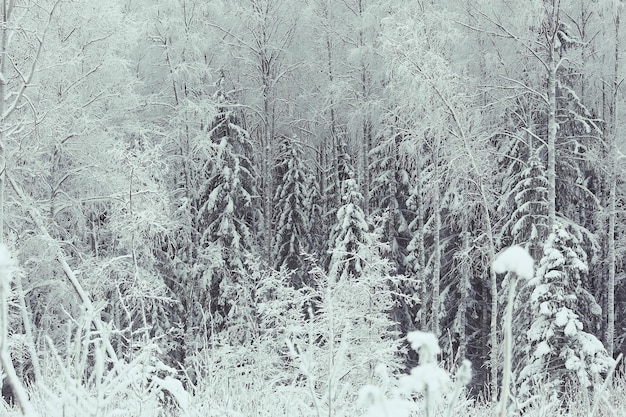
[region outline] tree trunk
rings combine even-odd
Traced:
[[[556,119],[556,90],[557,64],[555,61],[555,54],[554,47],[552,46],[549,52],[548,65],[548,127],[547,150],[548,155],[547,160],[548,200],[548,227],[550,233],[556,221],[556,139],[558,127]]]
[[[612,141],[611,142],[609,154],[610,167],[609,168],[609,208],[608,231],[608,266],[607,299],[607,315],[606,348],[609,356],[613,356],[614,346],[615,322],[615,283],[616,261],[615,236],[616,212],[616,183],[615,144],[616,135],[608,140]],[[614,124],[613,131],[618,130]],[[617,122],[614,117],[613,123]]]
[[[425,216],[425,208],[423,190],[423,178],[422,173],[424,169],[424,159],[422,156],[423,148],[423,144],[420,144],[417,148],[416,162],[417,168],[417,177],[415,181],[416,185],[415,194],[417,198],[416,205],[417,226],[416,230],[417,236],[417,261],[420,273],[417,280],[422,282],[420,289],[420,301],[423,307],[423,302],[426,298],[426,288],[424,276],[425,264],[426,260],[425,253],[425,238],[424,240],[425,226],[424,222]],[[419,314],[422,322],[418,323],[420,329],[426,329],[428,317],[423,314]]]
[[[332,176],[328,182],[334,184],[335,193],[337,200],[329,203],[327,198],[325,198],[326,209],[324,213],[328,213],[340,205],[340,192],[338,156],[337,150],[338,148],[338,135],[335,111],[334,99],[331,95],[329,103],[330,131],[331,139],[330,141],[331,153],[330,157],[332,162],[331,172]],[[334,81],[333,61],[332,48],[332,43],[328,34],[326,38],[328,80],[330,85],[333,85]],[[326,188],[322,188],[322,193],[326,193]],[[334,219],[329,219],[330,223],[334,222]]]
[[[608,243],[608,258],[609,265],[607,289],[607,315],[606,346],[607,352],[609,356],[613,356],[614,350],[615,326],[615,283],[616,261],[615,234],[616,217],[617,181],[617,141],[619,136],[618,121],[618,90],[621,82],[619,79],[619,66],[620,52],[619,31],[621,7],[621,3],[616,5],[614,20],[615,38],[614,61],[613,88],[612,94],[613,98],[612,108],[610,110],[610,126],[608,155],[609,163],[608,176],[609,174],[609,196]]]
[[[438,138],[433,154],[433,159],[435,180],[433,202],[434,219],[433,236],[434,241],[433,244],[433,260],[432,293],[431,315],[432,313],[431,324],[431,331],[439,338],[439,325],[440,307],[441,303],[440,299],[440,282],[441,260],[440,234],[441,224],[440,193],[441,182],[439,176],[439,161],[438,154],[440,146],[440,142]]]
[[[269,60],[265,55],[260,55],[260,62],[263,95],[263,107],[261,145],[263,158],[262,162],[262,185],[264,224],[264,237],[266,257],[270,265],[274,264],[274,254],[272,249],[273,235],[273,153],[274,127],[274,116],[271,96],[273,93],[271,83],[271,64]]]
[[[3,74],[0,78],[0,171],[0,243],[4,241],[4,196],[6,172],[5,124],[4,111],[5,113],[6,81],[6,70],[8,35],[8,7],[7,0],[4,0],[2,4],[2,11],[1,22],[2,24],[0,44],[0,74]]]
[[[369,77],[367,64],[363,55],[361,53],[360,62],[361,105],[366,107],[362,110],[361,133],[362,137],[358,146],[360,157],[357,166],[359,170],[358,180],[361,187],[363,198],[363,210],[367,216],[370,212],[370,198],[369,194],[370,188],[369,161],[369,152],[371,148],[372,125],[370,121],[369,108],[369,92],[367,86]],[[358,35],[358,47],[362,50],[366,50],[365,45],[363,29],[360,27]],[[363,1],[359,0],[358,5],[358,14],[359,22],[363,22],[364,16],[363,17],[364,9]]]
[[[498,354],[499,350],[498,335],[498,286],[496,274],[493,268],[490,267],[491,299],[490,341],[490,350],[491,388],[492,400],[497,402],[498,392]],[[495,258],[495,243],[490,216],[489,208],[484,190],[481,183],[481,192],[483,199],[487,238],[489,243],[488,247],[489,265],[492,265]]]
[[[462,234],[462,256],[460,260],[461,264],[460,290],[459,298],[458,319],[458,329],[459,345],[458,352],[459,360],[466,358],[467,352],[467,338],[466,334],[467,320],[466,311],[467,313],[467,305],[470,296],[469,291],[471,277],[470,236],[469,216],[466,212],[463,217]]]

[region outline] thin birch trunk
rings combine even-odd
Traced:
[[[424,169],[424,159],[422,155],[423,149],[423,144],[421,143],[417,147],[416,160],[417,169],[416,167],[417,176],[415,181],[416,185],[415,193],[417,208],[416,206],[417,226],[416,230],[417,236],[417,246],[415,250],[417,253],[417,261],[420,273],[417,280],[422,282],[420,289],[420,299],[422,303],[426,298],[426,287],[423,283],[424,279],[423,271],[425,270],[425,243],[424,239],[425,227],[424,221],[425,215],[425,209],[422,180],[423,181],[422,173]],[[427,328],[427,318],[424,314],[420,314],[421,322],[418,324],[420,328],[425,329]]]
[[[433,158],[435,182],[433,201],[434,220],[433,235],[434,240],[433,245],[434,249],[433,258],[432,293],[431,330],[435,335],[439,337],[439,321],[441,300],[440,299],[440,282],[441,260],[440,234],[441,224],[440,191],[441,183],[440,179],[439,160],[438,154],[440,146],[440,140],[436,139],[437,143],[433,153]]]
[[[0,367],[5,375],[21,410],[23,415],[28,416],[36,416],[34,409],[30,403],[28,395],[15,370],[8,348],[8,299],[10,295],[11,270],[14,266],[9,263],[9,255],[8,250],[4,244],[0,244],[0,250],[5,263],[0,265]],[[6,2],[4,2],[3,9],[6,10]]]
[[[6,93],[6,78],[8,37],[9,35],[8,30],[8,22],[10,10],[8,7],[7,0],[3,0],[2,7],[0,42],[0,132],[0,220],[0,242],[3,242],[4,236],[4,196],[6,171],[5,122],[4,114],[6,105],[5,101]]]
[[[613,89],[613,105],[610,111],[611,131],[608,138],[610,142],[608,151],[609,165],[609,208],[608,231],[608,257],[609,265],[607,289],[607,315],[606,346],[607,352],[609,356],[613,356],[614,350],[615,328],[615,283],[616,261],[615,234],[616,217],[617,181],[617,140],[619,136],[618,121],[618,91],[621,81],[619,78],[619,70],[620,48],[619,35],[620,17],[622,5],[617,3],[614,18],[615,39],[614,60]]]
[[[458,327],[459,347],[458,352],[459,360],[463,360],[467,354],[467,346],[466,333],[467,319],[466,315],[467,309],[467,303],[469,299],[469,288],[471,280],[471,270],[470,245],[471,245],[469,228],[469,215],[464,214],[462,228],[462,253],[463,255],[461,259],[460,295],[459,306],[457,314],[458,318]]]
[[[108,338],[104,336],[108,333],[105,326],[96,311],[90,298],[84,290],[75,273],[69,265],[66,260],[65,254],[60,246],[58,246],[56,258],[74,289],[79,297],[87,313],[87,317],[91,319],[97,331],[103,335],[103,341],[107,352],[112,362],[117,365],[118,359],[115,351]],[[23,205],[44,238],[51,242],[55,241],[48,231],[43,220],[40,212],[19,186],[9,176],[9,181],[19,200]]]
[[[556,139],[558,127],[556,119],[556,90],[557,64],[555,61],[555,52],[552,45],[549,52],[548,67],[548,127],[547,150],[547,165],[548,195],[548,226],[550,232],[556,222]]]
[[[487,240],[487,250],[489,265],[493,264],[495,257],[495,240],[493,230],[493,224],[491,218],[491,204],[485,189],[483,176],[478,166],[467,136],[466,129],[459,116],[455,108],[449,99],[443,95],[431,78],[427,77],[433,89],[447,109],[454,125],[457,131],[452,130],[451,133],[461,140],[466,154],[469,159],[471,170],[474,177],[473,181],[476,185],[477,191],[480,197],[482,205],[486,240]],[[494,400],[497,400],[498,386],[498,353],[499,349],[498,332],[498,286],[497,277],[493,268],[489,268],[490,275],[491,299],[490,340],[491,393]]]
[[[361,188],[363,197],[363,202],[362,207],[366,216],[370,214],[370,197],[369,152],[371,148],[371,140],[372,126],[369,117],[369,95],[367,87],[368,77],[368,71],[364,56],[360,56],[360,89],[362,104],[360,116],[364,119],[361,122],[361,139],[358,145],[359,155],[359,162],[357,166],[359,172],[358,177],[359,184]],[[358,33],[358,47],[363,50],[365,49],[364,33],[361,27]],[[359,0],[358,5],[358,18],[362,23],[364,16],[364,8],[363,1]]]
[[[9,39],[12,35],[12,23],[11,19],[14,5],[13,1],[3,0],[1,5],[0,28],[0,245],[5,251],[8,259],[8,250],[3,246],[5,214],[4,194],[7,180],[6,171],[6,121],[21,102],[24,92],[32,80],[43,44],[43,35],[37,39],[39,44],[36,52],[32,59],[29,71],[26,76],[22,78],[22,84],[9,104],[6,100],[7,96],[6,86],[7,70],[7,62],[10,58],[9,47]],[[29,400],[25,389],[18,377],[8,350],[8,305],[7,300],[10,291],[11,271],[12,265],[0,265],[0,368],[5,374],[24,416],[37,416]],[[46,28],[49,24],[55,9],[59,1],[57,0],[53,5],[49,13]],[[27,317],[24,322],[27,333],[30,333],[30,323]],[[19,295],[20,305],[24,310],[25,306],[23,298],[23,291]],[[33,348],[32,332],[29,338],[29,348]],[[35,367],[38,367],[38,358],[34,358]]]
[[[328,182],[334,184],[335,195],[339,198],[336,201],[330,202],[325,198],[326,209],[325,213],[329,213],[334,207],[339,207],[340,201],[340,197],[339,170],[337,154],[337,136],[338,136],[336,120],[334,99],[331,95],[329,103],[330,129],[330,147],[332,166],[331,170],[332,176]],[[332,48],[332,43],[328,34],[326,37],[327,59],[328,80],[331,86],[334,82],[334,78]],[[327,192],[327,188],[322,188],[323,193]],[[330,223],[334,222],[334,219],[329,219]],[[326,158],[328,161],[328,154]]]

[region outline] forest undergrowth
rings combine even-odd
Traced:
[[[465,359],[453,370],[443,369],[452,362],[443,357],[437,336],[430,332],[412,331],[406,336],[408,348],[417,354],[420,362],[406,373],[401,368],[401,356],[407,352],[398,339],[390,340],[375,325],[375,310],[363,310],[350,301],[358,297],[359,285],[373,283],[334,281],[321,269],[311,271],[317,276],[317,289],[293,293],[287,302],[291,309],[308,305],[307,318],[299,321],[285,317],[285,300],[278,297],[267,298],[260,306],[258,324],[268,326],[256,336],[241,344],[225,343],[216,339],[206,340],[187,367],[176,369],[163,362],[164,355],[158,341],[145,337],[127,357],[118,357],[112,347],[114,333],[110,327],[92,326],[98,319],[87,314],[66,324],[66,352],[58,352],[52,339],[45,337],[46,350],[30,363],[36,376],[27,386],[10,375],[6,378],[0,410],[6,416],[50,417],[85,416],[179,416],[183,417],[218,416],[359,416],[370,417],[451,416],[455,415],[478,416],[499,415],[586,417],[623,415],[622,401],[626,383],[623,367],[616,371],[621,357],[590,387],[583,384],[556,385],[550,380],[532,386],[532,398],[523,404],[504,387],[512,382],[507,373],[512,372],[512,309],[507,311],[503,322],[504,340],[502,388],[499,401],[470,394],[468,389],[472,376],[472,364]],[[534,273],[532,259],[524,248],[513,247],[501,252],[493,265],[496,272],[514,274],[522,279],[531,279]],[[0,260],[0,277],[3,283],[10,282],[17,268],[7,249],[3,245]],[[368,264],[363,276],[374,277],[385,270],[384,264]],[[275,281],[269,276],[259,282],[259,297],[270,288]],[[358,318],[372,314],[366,327],[360,327]],[[1,336],[3,350],[8,341],[6,327]],[[382,297],[377,304],[385,305],[385,290],[379,289]],[[310,300],[317,300],[315,313]],[[515,386],[513,393],[524,392]],[[24,346],[27,353],[33,346]]]
[[[177,372],[156,360],[156,346],[147,346],[134,361],[110,370],[98,369],[99,363],[91,371],[77,369],[86,372],[82,378],[75,376],[76,368],[70,367],[59,359],[58,364],[47,369],[43,380],[26,388],[36,416],[48,417],[91,416],[95,417],[116,416],[140,417],[171,416],[189,417],[316,416],[362,416],[366,417],[451,416],[485,417],[497,415],[497,404],[482,398],[471,398],[462,386],[470,368],[460,369],[453,376],[439,367],[442,363],[422,364],[405,374],[388,375],[384,367],[376,368],[376,385],[341,384],[333,389],[346,395],[330,409],[327,403],[316,405],[310,388],[294,372],[289,382],[279,383],[267,375],[278,378],[275,368],[265,369],[257,365],[243,371],[241,367],[225,366],[229,355],[236,352],[216,352],[214,358],[206,358],[207,375],[192,385],[182,377],[175,377]],[[540,407],[525,410],[522,415],[532,417],[612,417],[623,416],[625,412],[623,396],[626,391],[626,379],[622,366],[590,404],[577,391],[565,392],[563,405],[553,403],[551,392],[538,391]],[[3,401],[0,405],[0,415],[10,417],[24,415],[17,405],[12,406]]]

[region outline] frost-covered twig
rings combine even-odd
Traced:
[[[446,417],[452,417],[453,411],[460,396],[464,388],[470,383],[472,371],[471,370],[471,363],[468,359],[464,359],[461,366],[457,371],[456,376],[455,386],[455,390],[453,394],[451,403],[448,406],[446,414]]]
[[[286,343],[292,356],[300,361],[300,370],[307,380],[307,385],[309,389],[315,409],[316,415],[318,417],[322,417],[321,405],[315,389],[315,376],[311,370],[312,366],[311,367],[312,358],[304,355],[299,347],[295,346],[291,340],[287,339]]]

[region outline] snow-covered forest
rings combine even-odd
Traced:
[[[626,380],[620,354],[626,350],[626,86],[624,0],[0,0],[0,368],[2,375],[1,416],[399,416],[623,416]]]

